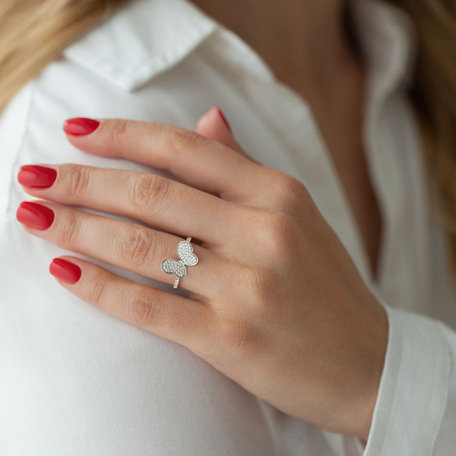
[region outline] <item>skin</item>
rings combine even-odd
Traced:
[[[55,212],[54,221],[48,229],[38,230],[23,226],[30,233],[69,250],[108,262],[161,281],[170,282],[175,279],[160,270],[162,259],[176,257],[177,243],[189,235],[202,242],[193,244],[194,251],[200,260],[181,281],[180,286],[190,291],[189,299],[120,278],[94,264],[71,256],[62,257],[79,266],[83,274],[75,284],[59,282],[71,292],[113,316],[185,346],[246,389],[289,415],[308,421],[332,432],[355,435],[367,440],[383,366],[387,340],[387,317],[384,309],[370,293],[337,236],[321,215],[304,185],[291,176],[251,160],[235,142],[216,110],[212,108],[200,122],[198,130],[216,138],[211,140],[202,134],[167,125],[105,118],[94,133],[84,136],[66,135],[73,145],[89,153],[128,159],[170,172],[185,182],[181,183],[155,174],[103,169],[77,165],[46,165],[58,171],[55,183],[47,189],[23,188]],[[80,211],[65,205],[81,206],[132,217],[165,232]]]
[[[369,177],[363,142],[364,90],[365,71],[363,59],[353,48],[346,35],[342,18],[345,0],[217,0],[193,0],[196,5],[235,32],[258,52],[270,67],[278,79],[286,84],[302,96],[310,106],[329,151],[334,165],[360,233],[371,268],[371,275],[376,279],[378,270],[378,258],[382,233],[382,222],[378,202]]]
[[[286,413],[333,432],[356,435],[365,441],[368,437],[386,351],[388,328],[386,313],[367,288],[338,237],[323,218],[304,185],[285,173],[263,166],[247,157],[214,108],[199,120],[196,132],[159,124],[105,118],[94,133],[84,136],[67,135],[69,141],[81,150],[101,156],[120,157],[166,170],[183,180],[183,184],[152,174],[69,165],[46,165],[58,171],[55,183],[48,189],[23,188],[56,214],[52,226],[42,231],[23,226],[30,233],[66,249],[96,258],[171,284],[175,278],[160,271],[163,258],[175,258],[178,241],[193,236],[192,246],[200,261],[189,269],[179,285],[191,292],[188,298],[130,282],[75,256],[62,257],[81,267],[82,275],[76,284],[61,283],[65,288],[101,310],[145,330],[184,345],[240,385]],[[340,26],[341,2],[328,0],[322,2],[289,0],[282,2],[245,0],[211,2],[197,1],[215,17],[224,12],[228,25],[257,49],[285,83],[304,96],[310,104],[329,149],[364,240],[374,273],[378,248],[380,219],[366,169],[361,139],[364,73],[362,63],[350,48]],[[163,231],[82,212],[67,206],[80,206],[128,216]],[[239,20],[239,31],[234,28],[234,9],[243,7],[250,13]],[[269,28],[284,32],[282,44],[270,39]],[[252,18],[259,24],[259,34],[251,30]]]

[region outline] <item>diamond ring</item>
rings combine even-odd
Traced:
[[[190,242],[192,237],[186,237],[188,238],[184,241],[179,242],[177,249],[177,253],[180,259],[178,260],[168,258],[164,260],[161,264],[161,268],[165,273],[170,274],[175,274],[176,278],[174,282],[173,288],[176,289],[181,278],[185,277],[186,273],[186,266],[192,266],[198,264],[198,259],[197,255],[193,253],[193,247]]]

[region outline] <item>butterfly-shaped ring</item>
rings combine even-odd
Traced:
[[[161,264],[161,268],[165,273],[170,274],[174,273],[176,277],[173,287],[175,290],[177,287],[180,279],[186,275],[186,266],[192,266],[198,264],[198,259],[197,255],[193,253],[193,247],[190,242],[192,237],[186,237],[188,238],[184,241],[179,242],[177,249],[178,256],[180,257],[180,260],[170,259],[165,259]]]

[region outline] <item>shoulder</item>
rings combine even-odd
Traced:
[[[184,58],[217,28],[217,23],[186,0],[134,0],[127,3],[113,15],[92,30],[82,38],[67,48],[64,53],[65,58],[76,63],[123,90],[134,91],[157,75],[180,62]]]
[[[160,77],[188,58],[194,49],[206,39],[216,28],[216,23],[185,0],[134,0],[127,3],[64,50],[61,57],[49,65],[36,79],[37,104],[45,99],[55,103],[60,100],[60,107],[55,104],[51,108],[64,110],[71,115],[71,110],[102,110],[100,105],[107,106],[109,115],[116,115],[115,110],[120,104],[123,111],[118,113],[125,115],[125,108],[133,102],[142,99],[150,86],[160,87],[166,78]],[[138,112],[141,102],[133,109]],[[139,109],[140,113],[145,109]]]
[[[63,121],[69,117],[82,116],[98,118],[109,117],[118,117],[178,124],[187,128],[194,128],[197,118],[203,113],[191,106],[178,105],[177,97],[183,94],[183,89],[177,90],[186,76],[186,71],[182,66],[192,53],[216,28],[216,24],[186,0],[133,0],[88,31],[82,37],[65,49],[60,58],[47,65],[44,70],[17,93],[0,118],[0,147],[8,152],[0,155],[0,171],[3,178],[0,184],[0,211],[8,207],[11,213],[15,201],[25,195],[15,194],[13,182],[18,166],[28,162],[80,162],[97,166],[111,166],[106,159],[102,161],[74,149],[66,140],[61,128]],[[172,74],[172,70],[180,64],[179,71]]]

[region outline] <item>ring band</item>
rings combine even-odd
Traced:
[[[177,252],[180,259],[178,260],[167,258],[161,263],[161,267],[162,271],[168,274],[175,274],[176,278],[174,282],[173,288],[176,289],[181,278],[185,277],[186,273],[186,266],[192,266],[198,264],[198,259],[197,255],[193,253],[193,247],[190,242],[192,238],[187,236],[187,239],[178,243]]]

